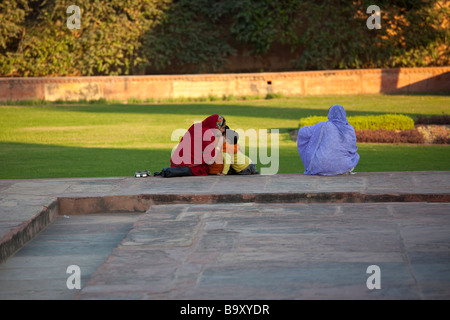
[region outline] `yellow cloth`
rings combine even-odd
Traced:
[[[236,172],[240,172],[244,170],[252,163],[251,159],[241,152],[239,145],[230,145],[227,143],[226,149],[224,146],[224,153],[223,160],[224,164],[222,173],[227,174],[231,166]]]

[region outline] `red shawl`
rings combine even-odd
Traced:
[[[215,138],[213,129],[218,129],[222,123],[223,117],[216,114],[208,117],[200,123],[196,123],[191,126],[185,134],[178,145],[171,158],[171,167],[185,166],[190,167],[193,175],[200,176],[208,175],[208,166],[206,163],[211,157],[215,157]]]

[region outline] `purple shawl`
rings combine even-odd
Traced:
[[[323,121],[313,126],[301,128],[298,133],[297,143],[298,151],[305,167],[305,174],[312,175],[334,175],[346,173],[356,167],[360,157],[357,151],[355,129],[348,123],[344,108],[340,105],[334,105],[329,110],[328,117],[328,121]]]

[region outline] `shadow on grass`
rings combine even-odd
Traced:
[[[151,171],[159,171],[164,167],[170,165],[170,150],[126,149],[96,148],[68,147],[63,146],[0,142],[0,179],[18,179],[51,178],[90,177],[100,177],[133,176],[136,170],[140,170],[147,169]]]
[[[139,169],[147,169],[154,172],[170,165],[170,149],[122,149],[100,148],[67,147],[63,146],[0,142],[0,179],[70,178],[75,177],[105,177],[134,176],[134,172]],[[355,172],[413,171],[450,171],[450,146],[367,144],[358,144],[358,152],[361,158]],[[279,168],[278,173],[303,173],[304,167],[298,154],[295,142],[287,146],[281,147],[279,151]],[[257,164],[258,171],[261,167],[258,159],[253,159]]]
[[[60,111],[80,112],[106,114],[140,114],[144,116],[159,115],[197,115],[205,118],[213,114],[222,114],[225,118],[236,117],[263,118],[270,119],[276,121],[276,119],[287,120],[298,120],[303,117],[314,116],[327,116],[330,105],[323,108],[324,109],[314,108],[277,107],[259,106],[236,105],[228,104],[178,104],[156,105],[140,105],[134,104],[122,105],[112,104],[110,105],[86,105],[74,106],[70,105],[52,106],[55,110]],[[379,115],[389,113],[384,111],[359,111],[347,109],[347,116]],[[414,119],[419,115],[415,113],[402,112],[402,114],[407,115]]]
[[[152,172],[161,171],[162,168],[170,166],[170,159],[171,149],[124,149],[69,147],[64,146],[0,142],[0,179],[26,179],[51,178],[98,177],[134,176],[135,171],[147,169]],[[265,162],[264,167],[268,168],[272,166],[279,168],[278,173],[302,173],[304,169],[296,148],[296,147],[281,148],[278,159],[271,159],[271,161],[278,161],[278,164]],[[257,169],[261,171],[261,166],[258,162],[259,159],[252,159],[257,165]],[[246,153],[249,154],[248,147]]]

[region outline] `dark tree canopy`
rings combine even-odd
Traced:
[[[446,1],[418,0],[375,1],[381,10],[381,29],[369,30],[365,24],[370,15],[365,11],[374,1],[358,0],[348,1],[326,0],[312,1],[290,0],[122,0],[3,0],[0,4],[0,76],[126,75],[133,74],[265,71],[438,66],[450,64],[450,7]],[[69,29],[66,23],[71,14],[66,12],[69,5],[78,5],[81,11],[80,29]],[[255,61],[245,68],[238,61]],[[276,64],[272,63],[276,57],[281,61]]]

